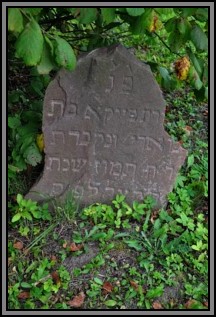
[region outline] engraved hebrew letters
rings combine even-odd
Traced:
[[[56,77],[50,84],[47,89],[44,102],[43,125],[43,131],[45,139],[45,164],[43,172],[39,180],[31,189],[26,197],[41,201],[44,196],[54,198],[65,199],[67,192],[71,190],[81,206],[85,206],[96,202],[109,203],[118,194],[125,195],[128,202],[141,201],[148,195],[152,195],[156,199],[158,208],[166,205],[166,196],[172,189],[179,169],[184,162],[187,152],[165,132],[163,125],[165,110],[165,103],[161,91],[152,74],[149,66],[139,60],[120,44],[105,48],[99,48],[78,59],[77,68],[71,72],[63,69],[59,71]]]

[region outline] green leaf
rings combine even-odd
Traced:
[[[191,66],[189,72],[188,77],[191,81],[191,84],[198,90],[200,90],[202,88],[203,84],[197,72],[193,66]]]
[[[191,39],[193,43],[198,50],[208,50],[208,40],[207,36],[204,32],[199,25],[196,24],[196,25],[192,27],[191,34]]]
[[[196,12],[197,8],[183,8],[182,11],[182,16],[185,17],[191,16]]]
[[[194,163],[194,156],[192,153],[189,157],[188,155],[187,164],[188,168],[189,167],[193,165]]]
[[[188,54],[196,70],[200,77],[202,75],[203,71],[203,65],[202,61],[198,59],[194,53],[190,50],[188,50]]]
[[[191,25],[189,21],[186,19],[181,18],[181,20],[180,18],[177,24],[177,28],[181,35],[183,36],[184,40],[189,40],[190,38]]]
[[[21,194],[17,194],[17,203],[20,204],[23,199],[23,196]]]
[[[21,282],[21,287],[24,288],[31,288],[32,286],[32,285],[26,282]]]
[[[110,23],[114,21],[115,17],[115,8],[101,8],[101,11],[103,19],[106,23]]]
[[[146,295],[146,297],[152,299],[150,298],[154,298],[162,295],[163,293],[164,286],[162,285],[161,285],[157,287],[149,290]]]
[[[55,40],[56,40],[55,55],[55,59],[58,65],[68,69],[68,70],[72,70],[75,69],[76,63],[76,57],[72,48],[69,43],[65,40],[59,37],[56,37]]]
[[[37,210],[35,211],[36,210],[31,210],[31,212],[34,218],[36,219],[40,219],[42,217],[41,212]]]
[[[145,11],[145,9],[143,8],[126,8],[127,13],[131,16],[138,16],[142,15]]]
[[[176,80],[172,78],[171,77],[167,69],[163,67],[159,66],[158,69],[162,78],[163,79],[161,85],[162,83],[162,85],[165,89],[170,90],[174,89],[176,85]]]
[[[25,218],[31,221],[32,221],[32,217],[30,213],[27,211],[23,211],[22,214],[23,218]]]
[[[125,243],[129,245],[128,246],[137,250],[138,251],[144,250],[143,249],[143,247],[139,244],[137,240],[124,240]]]
[[[196,19],[198,19],[200,21],[204,22],[208,20],[208,8],[198,8],[195,14]]]
[[[12,129],[14,129],[18,128],[21,124],[21,122],[19,118],[17,117],[9,117],[8,120],[8,127]]]
[[[30,13],[32,15],[37,15],[44,9],[42,8],[23,8],[23,9],[26,13]]]
[[[95,277],[94,280],[94,282],[100,285],[103,285],[103,281],[99,278]]]
[[[14,215],[11,221],[14,222],[18,221],[21,217],[21,214],[20,213],[16,213],[18,214]]]
[[[72,14],[77,13],[79,12],[79,8],[67,8],[68,11],[72,13]]]
[[[40,26],[38,24],[35,20],[31,20],[25,27],[23,31],[18,38],[16,44],[15,43],[16,52],[16,56],[20,58],[23,58],[24,61],[27,66],[33,66],[37,65],[41,58],[42,53],[43,49],[43,43],[44,41]]]
[[[117,302],[114,300],[108,300],[104,302],[105,305],[109,307],[113,307],[116,306]]]
[[[173,9],[174,8],[155,8],[155,11],[160,15],[169,16],[174,14]]]
[[[80,23],[84,24],[88,24],[96,20],[97,16],[97,8],[80,8],[80,15],[78,19]]]
[[[42,158],[41,153],[39,151],[38,146],[37,148],[36,144],[33,144],[27,148],[23,154],[24,157],[27,163],[33,166],[35,166],[39,163],[41,162]]]
[[[55,68],[55,64],[50,51],[50,48],[46,42],[44,44],[41,60],[37,67],[38,73],[41,74],[49,74],[50,71],[54,68]]]
[[[178,52],[185,42],[184,36],[180,33],[178,29],[175,29],[175,30],[171,32],[168,39],[170,47],[171,48],[173,52]]]
[[[133,34],[142,34],[147,29],[148,29],[152,22],[153,16],[153,9],[151,9],[147,8],[143,14],[137,18],[135,20],[132,24],[131,22],[131,30]]]
[[[202,88],[203,84],[199,77],[195,80],[194,85],[197,90],[200,90]]]
[[[14,32],[20,33],[23,29],[24,28],[23,23],[23,17],[19,9],[17,8],[9,8],[8,11],[8,30]]]
[[[172,32],[176,29],[177,25],[177,21],[176,17],[174,17],[170,19],[165,23],[165,28],[168,33]]]

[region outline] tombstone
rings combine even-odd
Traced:
[[[47,197],[58,197],[63,199],[68,191],[72,191],[75,198],[79,199],[82,206],[98,202],[109,203],[118,194],[126,195],[128,202],[141,201],[149,194],[156,199],[158,208],[166,205],[166,196],[172,189],[179,169],[184,162],[187,152],[165,132],[163,125],[165,112],[165,103],[160,89],[154,78],[149,66],[138,60],[121,45],[114,45],[107,48],[98,48],[80,58],[75,71],[60,70],[56,77],[49,85],[46,91],[43,112],[43,130],[45,142],[45,163],[44,170],[39,180],[31,189],[27,197],[41,202]]]

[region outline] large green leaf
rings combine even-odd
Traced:
[[[24,8],[23,10],[26,12],[31,14],[32,15],[37,15],[44,9],[42,8]]]
[[[177,25],[177,21],[176,17],[174,17],[170,19],[165,23],[165,28],[168,33],[172,32],[176,29]]]
[[[195,14],[196,19],[198,19],[198,20],[203,22],[208,20],[208,8],[198,8]]]
[[[50,71],[54,68],[55,68],[55,64],[53,58],[51,54],[49,45],[45,42],[44,45],[41,60],[37,68],[39,74],[49,74]]]
[[[183,8],[182,11],[182,16],[185,17],[191,16],[196,12],[197,8]]]
[[[163,16],[167,15],[166,16],[174,15],[174,13],[173,8],[155,8],[155,11],[160,15],[165,15]]]
[[[97,8],[80,8],[80,11],[79,22],[83,24],[88,24],[96,20],[97,16]]]
[[[129,15],[134,16],[139,16],[143,14],[145,10],[144,8],[126,8],[127,11]]]
[[[55,40],[56,47],[55,48],[55,59],[58,65],[68,69],[68,70],[72,70],[75,68],[76,64],[76,57],[72,48],[69,43],[65,40],[59,37],[56,37]]]
[[[23,31],[18,38],[15,46],[16,48],[16,56],[24,59],[25,64],[29,66],[33,66],[37,65],[41,58],[42,53],[43,49],[43,43],[44,41],[40,26],[38,24],[35,20],[31,20],[25,27]]]
[[[140,34],[144,33],[146,29],[148,29],[152,22],[153,16],[153,10],[148,8],[147,8],[143,14],[137,18],[136,19],[131,25],[131,29],[132,33],[136,34]]]
[[[202,75],[203,71],[203,61],[202,61],[196,57],[196,55],[190,50],[188,50],[188,54],[196,70],[200,77]]]
[[[19,117],[15,117],[16,116],[12,117],[8,117],[8,127],[12,129],[14,129],[18,128],[21,124],[20,118]]]
[[[196,24],[192,29],[191,32],[191,39],[195,46],[198,50],[207,50],[208,48],[208,39],[206,35],[199,25]]]
[[[178,52],[185,42],[186,41],[184,37],[178,30],[179,29],[175,29],[175,31],[171,32],[168,39],[170,47],[171,48],[173,52]]]
[[[162,80],[161,84],[165,89],[170,90],[174,89],[176,87],[176,83],[177,84],[175,79],[171,78],[171,77],[167,69],[163,67],[159,66],[158,69],[162,78]]]
[[[191,26],[189,21],[186,19],[181,18],[181,19],[178,20],[177,27],[179,31],[183,36],[184,38],[189,39],[190,37]]]
[[[9,8],[8,11],[8,30],[14,32],[20,33],[23,29],[23,17],[19,9],[17,8]]]
[[[103,19],[106,23],[110,23],[114,21],[115,17],[115,10],[117,9],[113,8],[101,8],[101,11]]]
[[[199,75],[194,66],[191,66],[189,71],[188,78],[189,78],[192,85],[193,86],[198,90],[200,90],[202,88],[203,84],[199,76]]]

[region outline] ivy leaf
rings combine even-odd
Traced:
[[[142,15],[145,11],[145,9],[143,8],[126,8],[127,13],[132,16],[138,16]]]
[[[72,70],[75,68],[76,64],[76,57],[72,48],[69,43],[65,40],[59,37],[56,37],[55,40],[56,47],[55,48],[55,59],[58,65],[68,69],[68,70]]]
[[[196,24],[192,29],[191,32],[191,39],[193,43],[198,50],[206,50],[207,52],[208,46],[208,40],[207,36],[203,31],[200,26]]]
[[[110,23],[114,21],[115,17],[115,8],[101,8],[101,11],[103,19],[106,23]]]
[[[36,66],[38,63],[40,61],[43,49],[43,43],[44,41],[40,26],[38,24],[35,20],[31,20],[25,27],[23,31],[18,38],[16,44],[15,43],[16,52],[16,56],[20,58],[23,58],[24,61],[27,66]]]
[[[96,20],[97,16],[97,9],[95,8],[80,8],[80,11],[79,22],[83,24],[88,24]]]
[[[23,17],[19,9],[17,8],[9,8],[8,11],[8,30],[14,32],[20,33],[23,29],[24,28],[23,23]]]

